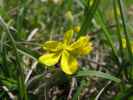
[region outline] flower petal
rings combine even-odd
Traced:
[[[92,44],[89,40],[91,39],[87,36],[83,36],[81,37],[75,42],[70,46],[69,51],[76,55],[85,55],[91,52],[92,50]]]
[[[39,56],[39,62],[48,66],[52,66],[56,64],[56,62],[57,64],[60,58],[60,54],[58,53],[49,53],[51,54],[46,54],[41,56],[40,58]]]
[[[67,74],[71,75],[75,73],[77,71],[78,67],[78,61],[75,59],[77,58],[75,58],[68,53],[67,51],[63,51],[61,61],[61,68],[63,71],[64,72]]]
[[[62,49],[62,43],[57,41],[48,41],[43,44],[43,49],[46,50],[54,52],[58,51]]]
[[[65,44],[69,44],[70,43],[73,36],[73,30],[72,29],[68,30],[65,34],[64,41]]]

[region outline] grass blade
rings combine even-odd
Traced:
[[[94,0],[92,5],[90,7],[90,4],[91,0],[88,2],[86,0],[86,4],[87,3],[85,7],[86,7],[85,10],[85,16],[83,20],[83,21],[80,32],[79,33],[77,37],[77,38],[82,35],[85,35],[87,33],[87,29],[90,28],[91,24],[91,21],[97,9],[100,2],[99,0]]]
[[[101,13],[99,10],[96,14],[97,18],[100,18],[96,20],[99,22],[99,23],[104,32],[103,32],[112,50],[112,52],[114,56],[114,58],[115,58],[117,63],[119,64],[117,65],[120,65],[119,58],[118,57],[116,48],[114,46],[113,42],[111,38],[111,35],[110,35],[108,30],[105,24],[105,20],[104,19],[103,20],[104,16],[103,17]]]
[[[118,9],[117,11],[118,7],[116,0],[113,0],[113,3],[114,13],[116,24],[116,32],[118,39],[120,47],[119,49],[121,57],[125,56],[124,55],[123,52],[122,41],[122,37],[120,29],[120,25],[118,15],[119,17],[118,13]]]
[[[76,76],[79,77],[83,77],[87,76],[92,77],[93,76],[100,77],[106,79],[108,79],[115,82],[119,83],[120,81],[121,80],[109,74],[98,71],[88,70],[84,70],[86,71],[79,71]]]
[[[73,97],[72,100],[79,100],[79,98],[82,88],[86,85],[86,81],[84,80],[83,79],[80,83],[80,85],[77,89],[76,92]]]

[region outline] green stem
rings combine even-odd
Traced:
[[[105,22],[102,15],[100,11],[99,11],[96,13],[99,19],[99,23],[100,23],[102,30],[103,28],[104,34],[112,50],[112,52],[118,65],[120,66],[119,58],[117,54],[117,50],[115,48],[113,44],[113,42],[109,33],[108,29],[106,27]]]
[[[118,0],[118,4],[120,11],[122,22],[124,33],[126,41],[128,51],[129,59],[132,59],[132,55],[131,46],[128,34],[127,29],[127,22],[126,24],[127,20],[126,22],[126,16],[124,12],[124,8],[123,1],[122,0]],[[131,63],[133,64],[132,60]]]
[[[115,17],[116,24],[117,28],[116,27],[116,32],[118,39],[120,47],[119,49],[121,57],[123,58],[124,55],[123,52],[122,39],[122,37],[120,29],[120,25],[117,11],[117,5],[116,0],[113,0],[114,13]]]

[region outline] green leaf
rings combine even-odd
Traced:
[[[124,55],[122,44],[122,37],[121,33],[122,33],[120,28],[121,28],[120,24],[121,25],[119,21],[119,15],[117,10],[118,6],[117,2],[118,1],[114,0],[113,1],[114,14],[116,25],[116,33],[119,43],[120,47],[119,50],[122,58]]]
[[[92,77],[94,76],[104,78],[118,83],[120,82],[120,79],[117,78],[107,73],[105,73],[98,71],[89,70],[85,70],[83,71],[79,71],[76,76],[79,77],[83,77],[87,76]]]
[[[20,46],[17,45],[18,48],[17,49],[18,52],[27,56],[35,60],[37,60],[40,55],[36,52],[32,50],[29,48],[27,48],[23,46],[24,47]]]

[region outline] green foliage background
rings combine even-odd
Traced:
[[[69,100],[109,100],[133,100],[133,59],[132,52],[133,44],[132,46],[133,36],[133,0],[56,0],[60,2],[54,4],[53,0],[0,0],[0,100],[10,100],[8,99],[17,100]],[[59,68],[54,68],[48,69],[47,66],[37,63],[38,57],[44,53],[41,48],[42,43],[48,40],[52,39],[61,40],[63,36],[65,31],[76,26],[81,26],[81,30],[79,33],[75,33],[75,38],[78,38],[83,35],[88,35],[90,36],[94,46],[94,49],[91,55],[84,57],[79,60],[80,66],[79,70],[76,74],[72,76],[68,76],[61,72]],[[122,48],[122,38],[126,39],[127,48]],[[72,12],[72,16],[69,16],[68,12]]]

